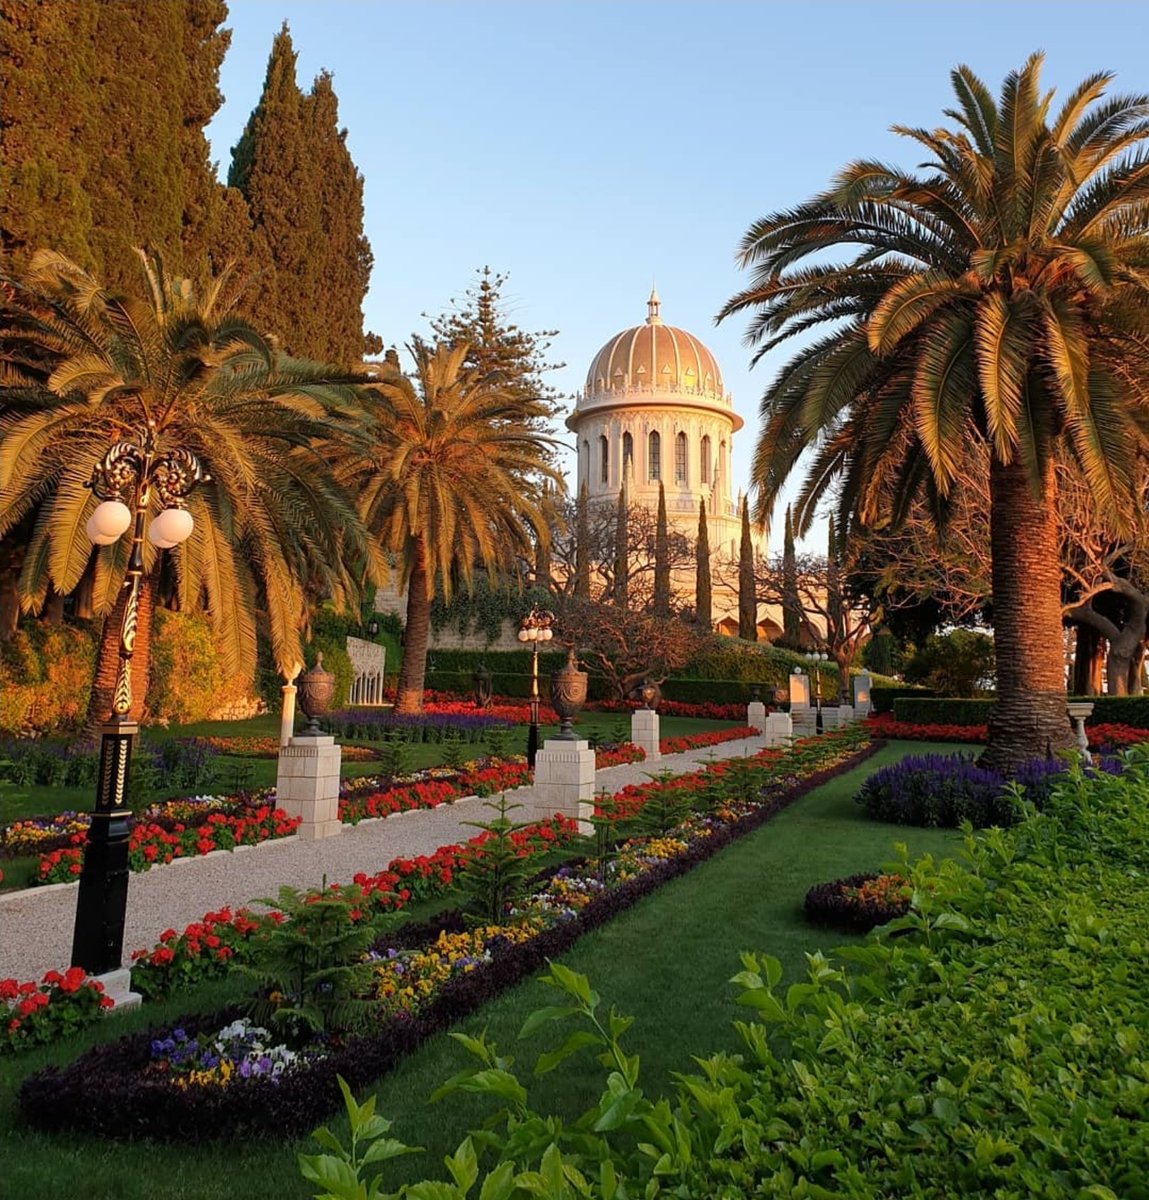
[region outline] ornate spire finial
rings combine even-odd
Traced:
[[[660,307],[661,302],[657,292],[656,287],[652,286],[652,290],[648,302],[648,324],[661,324]]]

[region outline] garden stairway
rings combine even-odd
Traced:
[[[441,846],[464,841],[477,832],[466,823],[484,820],[488,815],[477,797],[466,797],[450,805],[408,812],[344,827],[339,837],[307,842],[296,836],[178,861],[131,875],[124,945],[125,963],[136,948],[153,948],[164,930],[178,929],[225,905],[237,909],[260,897],[273,897],[284,883],[301,888],[322,886],[323,882],[349,882],[359,872],[374,874],[395,858],[429,855]],[[0,895],[0,978],[37,981],[49,969],[65,970],[69,963],[78,884],[72,883],[33,888]],[[683,774],[713,760],[747,756],[765,747],[764,738],[755,737],[665,756],[649,766],[639,762],[596,771],[596,791],[615,793],[628,785],[645,783],[656,773]],[[531,799],[530,785],[506,793],[511,804]]]

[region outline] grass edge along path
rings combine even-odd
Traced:
[[[894,841],[909,840],[913,854],[956,847],[960,838],[951,831],[907,830],[869,822],[853,804],[852,796],[868,772],[927,747],[903,744],[885,747],[869,760],[822,784],[758,829],[583,938],[560,960],[587,975],[608,1003],[638,1018],[627,1045],[644,1059],[643,1085],[650,1095],[666,1091],[672,1071],[691,1067],[689,1056],[735,1045],[730,1023],[736,1014],[727,980],[737,970],[739,949],[764,949],[783,958],[790,973],[802,970],[804,952],[857,940],[806,926],[800,908],[807,884],[879,865],[891,857]],[[172,1198],[302,1197],[314,1194],[296,1173],[295,1152],[314,1149],[308,1138],[293,1144],[206,1145],[194,1148],[143,1143],[111,1146],[89,1137],[46,1137],[22,1128],[7,1138],[13,1166],[4,1173],[18,1195],[136,1200],[159,1194]],[[374,1087],[380,1111],[395,1119],[394,1135],[429,1152],[393,1168],[405,1178],[441,1175],[441,1159],[490,1108],[481,1099],[457,1096],[429,1108],[426,1099],[442,1081],[465,1065],[465,1055],[450,1037],[439,1035],[426,1042]],[[528,1065],[554,1042],[554,1033],[517,1044],[518,1029],[529,1012],[556,999],[534,976],[501,994],[455,1027],[473,1035],[487,1028],[502,1050]],[[600,1090],[603,1076],[597,1063],[576,1059],[531,1091],[544,1106],[560,1103],[564,1113],[580,1112]],[[13,1119],[15,1079],[50,1061],[68,1061],[82,1048],[74,1044],[67,1053],[29,1055],[24,1071],[5,1063],[0,1078],[9,1077],[0,1104],[0,1128]],[[189,1010],[188,998],[176,998],[152,1013],[150,1024]]]

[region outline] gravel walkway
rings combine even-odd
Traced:
[[[396,857],[430,854],[443,845],[463,841],[477,832],[463,823],[486,819],[481,802],[472,796],[451,804],[346,826],[338,837],[308,842],[292,837],[175,862],[131,875],[124,947],[125,962],[135,948],[153,946],[166,928],[182,929],[208,912],[229,905],[237,908],[257,898],[275,895],[280,885],[320,886],[324,880],[347,882],[358,872],[375,873]],[[65,969],[70,955],[77,883],[31,888],[0,896],[0,978],[39,979],[47,969]],[[658,770],[682,774],[699,763],[756,753],[765,743],[756,737],[664,757],[655,764],[629,764],[596,772],[596,790],[618,791],[628,784],[645,782]],[[531,790],[524,788],[507,793],[512,801]]]

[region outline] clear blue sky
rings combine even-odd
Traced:
[[[742,320],[714,327],[714,314],[743,283],[734,259],[740,236],[756,217],[807,199],[852,157],[879,156],[911,166],[920,160],[912,145],[888,132],[891,123],[935,126],[951,101],[948,72],[966,62],[997,92],[1004,75],[1037,48],[1047,51],[1046,83],[1064,92],[1093,70],[1115,70],[1121,91],[1149,91],[1149,5],[1142,3],[975,2],[857,3],[579,3],[377,2],[342,0],[230,0],[232,45],[222,71],[223,106],[209,132],[221,170],[260,92],[272,38],[285,17],[291,25],[303,87],[323,68],[332,72],[352,155],[365,178],[366,230],[377,260],[366,310],[367,325],[398,346],[464,290],[482,264],[508,274],[513,318],[525,329],[559,329],[554,356],[568,366],[551,378],[566,393],[581,388],[590,359],[609,336],[646,318],[645,297],[656,280],[666,320],[696,333],[714,349],[747,427],[735,441],[734,476],[744,482],[756,435],[758,403],[779,355],[750,370]]]

